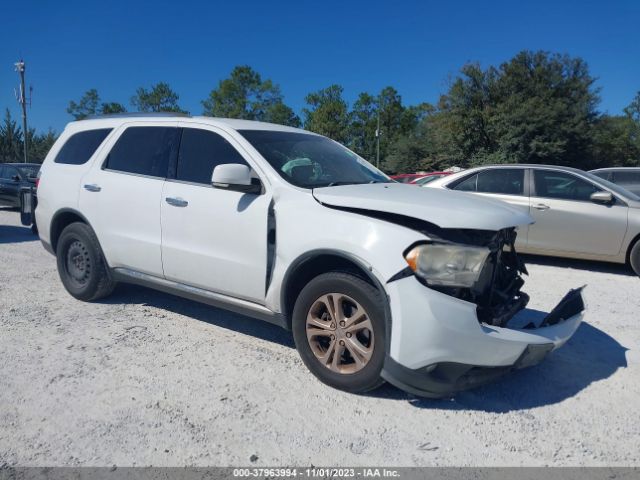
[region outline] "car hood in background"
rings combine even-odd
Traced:
[[[328,206],[382,212],[406,216],[426,221],[443,228],[475,229],[496,231],[505,228],[533,223],[533,219],[527,214],[501,201],[464,193],[438,189],[425,188],[393,183],[382,183],[378,184],[362,184],[317,188],[313,190],[314,197],[321,203]]]

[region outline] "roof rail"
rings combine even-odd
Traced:
[[[93,115],[89,115],[82,120],[100,119],[121,118],[132,118],[141,117],[145,118],[162,117],[173,117],[177,116],[190,118],[192,116],[188,113],[176,112],[126,112],[122,113],[106,114]]]

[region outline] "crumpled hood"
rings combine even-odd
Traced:
[[[475,229],[496,231],[505,228],[530,224],[535,222],[530,215],[504,202],[472,194],[432,188],[425,188],[394,183],[379,183],[326,187],[313,189],[313,194],[317,201],[328,206],[376,211],[407,216],[426,221],[443,228]]]

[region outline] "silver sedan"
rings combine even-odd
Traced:
[[[640,276],[640,197],[608,181],[581,170],[565,167],[525,164],[486,166],[466,170],[428,183],[424,188],[442,188],[468,192],[502,200],[529,213],[534,218],[535,223],[519,230],[516,247],[526,253],[606,261],[618,263],[629,262],[636,273]]]

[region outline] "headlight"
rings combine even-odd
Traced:
[[[414,273],[424,279],[428,285],[462,287],[470,287],[477,281],[489,253],[489,248],[468,246],[464,245],[440,244],[420,244],[406,254],[405,259]]]

